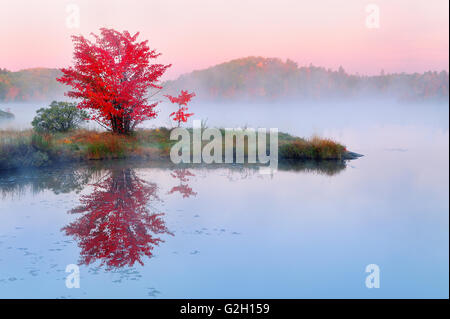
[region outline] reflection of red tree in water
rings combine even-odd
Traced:
[[[81,249],[81,262],[87,265],[92,263],[98,259],[109,267],[122,267],[126,265],[132,266],[136,262],[143,264],[141,259],[143,255],[151,257],[153,246],[158,245],[162,240],[151,235],[154,234],[171,234],[166,227],[162,218],[162,214],[151,214],[147,205],[149,201],[158,199],[156,192],[157,188],[156,184],[147,182],[137,177],[133,169],[117,169],[111,171],[108,177],[99,183],[93,184],[94,190],[91,194],[82,196],[80,200],[81,205],[68,212],[85,214],[64,228],[65,234],[76,238]]]
[[[191,173],[189,170],[185,169],[177,169],[179,170],[174,170],[171,174],[171,176],[177,179],[179,179],[180,183],[180,185],[173,187],[169,192],[169,194],[173,194],[174,192],[178,192],[182,194],[183,198],[187,198],[191,196],[195,196],[197,195],[188,184],[186,184],[189,180],[189,178],[195,176],[195,174]]]

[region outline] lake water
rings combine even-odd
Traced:
[[[294,167],[284,166],[271,176],[261,175],[252,167],[174,167],[152,163],[120,162],[26,172],[7,172],[0,175],[0,298],[386,298],[449,298],[449,138],[448,105],[411,105],[379,102],[373,103],[289,105],[221,105],[217,106],[195,105],[194,111],[212,126],[254,126],[273,127],[301,136],[316,134],[337,139],[365,157],[345,163],[303,163]],[[66,288],[66,266],[78,263],[80,272],[80,288]],[[365,284],[368,264],[377,264],[380,270],[380,288],[368,289]]]

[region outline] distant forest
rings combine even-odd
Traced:
[[[182,89],[187,89],[196,93],[196,100],[212,101],[245,100],[315,99],[369,97],[390,97],[405,101],[448,101],[449,93],[449,74],[445,71],[439,72],[433,71],[409,74],[404,73],[392,74],[382,74],[375,76],[354,75],[346,73],[341,66],[337,71],[311,65],[299,67],[295,62],[288,59],[284,62],[278,58],[247,57],[220,64],[203,70],[195,71],[181,76],[176,80],[168,81],[163,84],[166,93],[175,93]],[[60,75],[59,69],[51,69],[39,68],[12,72],[0,68],[0,101],[19,101],[46,100],[62,96],[66,88],[54,79]]]
[[[5,69],[0,69],[0,101],[9,102],[46,100],[63,96],[64,92],[66,88],[55,80],[61,75],[59,69],[39,68],[22,70],[17,72],[11,72]]]
[[[180,76],[177,80],[168,82],[168,89],[188,88],[190,90],[194,90],[199,98],[212,100],[235,99],[261,99],[265,100],[292,99],[299,99],[349,98],[370,96],[379,97],[392,97],[396,99],[409,101],[426,100],[435,100],[448,101],[449,91],[449,75],[446,71],[405,74],[383,74],[376,76],[350,75],[341,67],[335,71],[321,67],[317,67],[312,65],[299,67],[295,62],[288,59],[284,62],[278,58],[247,57],[220,64],[204,70],[196,71]]]

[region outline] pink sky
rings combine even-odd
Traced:
[[[142,40],[148,39],[150,46],[163,54],[158,61],[173,64],[166,78],[172,78],[195,69],[199,69],[240,57],[255,56],[289,58],[301,65],[313,64],[335,69],[341,64],[349,73],[378,74],[382,68],[387,72],[421,72],[429,70],[449,70],[449,0],[379,0],[375,1],[355,0],[318,0],[314,1],[286,0],[155,0],[148,1],[136,0],[73,0],[69,1],[53,0],[0,0],[0,67],[15,70],[33,67],[61,67],[69,65],[72,59],[72,46],[70,35],[97,32],[100,27],[112,27],[119,30],[140,31]],[[367,14],[364,7],[372,2],[380,7],[380,29],[368,29],[365,24]],[[80,11],[80,28],[71,29],[66,26],[66,4],[78,4]]]

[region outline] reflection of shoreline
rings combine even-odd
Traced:
[[[339,174],[342,171],[346,169],[346,161],[333,161],[329,160],[330,161],[285,161],[279,162],[278,169],[282,171],[290,171],[310,173],[314,173],[326,175],[331,176]]]
[[[81,190],[89,181],[91,176],[98,175],[103,170],[122,168],[131,168],[135,169],[148,168],[152,168],[172,170],[191,169],[211,170],[220,169],[227,169],[231,171],[240,171],[247,170],[252,172],[258,170],[260,166],[255,164],[176,164],[165,161],[116,160],[98,162],[94,161],[90,163],[80,163],[67,166],[62,166],[49,168],[13,170],[0,172],[0,196],[13,195],[19,195],[29,186],[34,194],[35,193],[46,190],[52,190],[55,194]],[[301,161],[290,161],[284,160],[279,162],[278,171],[289,171],[307,173],[314,173],[332,176],[337,174],[346,169],[347,161],[329,160],[315,161],[311,160]]]

